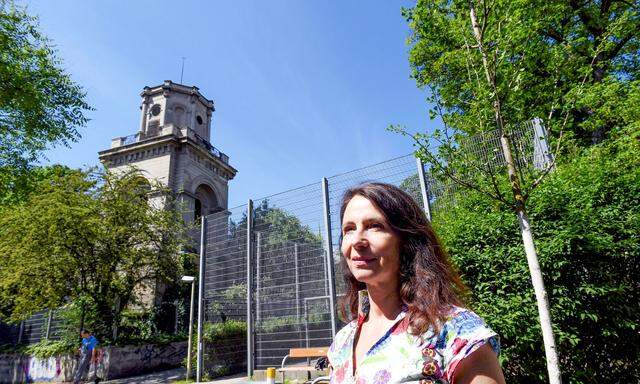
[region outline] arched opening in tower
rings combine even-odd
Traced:
[[[195,191],[194,218],[196,221],[203,215],[208,215],[212,213],[216,212],[220,210],[217,197],[213,189],[208,185],[204,184],[200,184]]]

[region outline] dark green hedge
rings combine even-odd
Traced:
[[[640,130],[636,129],[606,143],[583,150],[559,166],[534,193],[527,203],[552,312],[552,316],[564,382],[591,383],[640,382],[639,290],[640,274]],[[458,198],[456,207],[441,211],[434,219],[434,223],[472,292],[471,305],[501,336],[503,366],[508,382],[537,383],[546,381],[546,369],[541,334],[535,300],[516,218],[512,212],[478,195],[467,192]]]

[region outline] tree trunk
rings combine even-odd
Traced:
[[[549,379],[550,383],[561,384],[561,376],[550,315],[547,294],[544,285],[541,269],[538,260],[537,252],[535,248],[533,237],[528,217],[523,207],[517,213],[520,228],[532,282],[534,288],[542,332]]]
[[[525,204],[511,148],[510,140],[504,130],[504,122],[501,110],[501,101],[498,91],[496,78],[497,74],[495,69],[489,62],[484,45],[484,36],[478,20],[473,0],[469,0],[470,18],[473,33],[481,56],[486,79],[494,94],[493,106],[495,120],[500,136],[500,142],[507,167],[508,175],[514,198],[514,206],[519,222],[524,246],[536,297],[545,351],[550,384],[561,384],[561,375],[558,363],[557,353],[552,328],[547,297],[530,226],[526,213]]]
[[[544,284],[532,233],[516,171],[509,138],[503,131],[501,137],[501,144],[515,201],[515,211],[518,218],[521,234],[536,298],[542,332],[550,384],[562,384],[561,376],[550,315],[547,295]]]
[[[117,341],[119,322],[120,324],[120,299],[117,293],[114,302],[113,318],[112,333],[112,339],[115,343],[116,339]]]
[[[80,331],[84,330],[85,316],[85,311],[84,304],[81,305],[83,305],[81,309],[80,327],[79,331]]]

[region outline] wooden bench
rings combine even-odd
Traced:
[[[313,348],[291,348],[288,355],[285,356],[282,361],[281,366],[277,371],[282,373],[282,382],[285,383],[285,376],[286,372],[307,372],[307,377],[310,381],[310,373],[316,371],[315,365],[298,365],[284,366],[288,358],[319,358],[327,356],[328,347],[315,347]],[[314,382],[320,381],[318,377]],[[328,376],[326,380],[328,383]]]

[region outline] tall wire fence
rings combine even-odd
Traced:
[[[455,202],[456,185],[440,178],[413,155],[407,155],[370,166],[333,176],[318,182],[266,197],[250,200],[250,203],[208,216],[205,225],[206,238],[205,293],[206,322],[217,323],[232,319],[247,321],[248,331],[246,359],[248,371],[279,365],[290,348],[329,346],[336,330],[348,320],[340,317],[336,307],[345,291],[340,249],[340,209],[342,197],[348,189],[363,182],[376,181],[393,184],[406,191],[430,214]],[[544,131],[537,120],[518,126],[510,135],[515,159],[520,168],[544,168],[550,161]],[[496,171],[505,166],[498,131],[470,137],[460,143],[470,157],[475,159],[478,169],[492,167]]]

